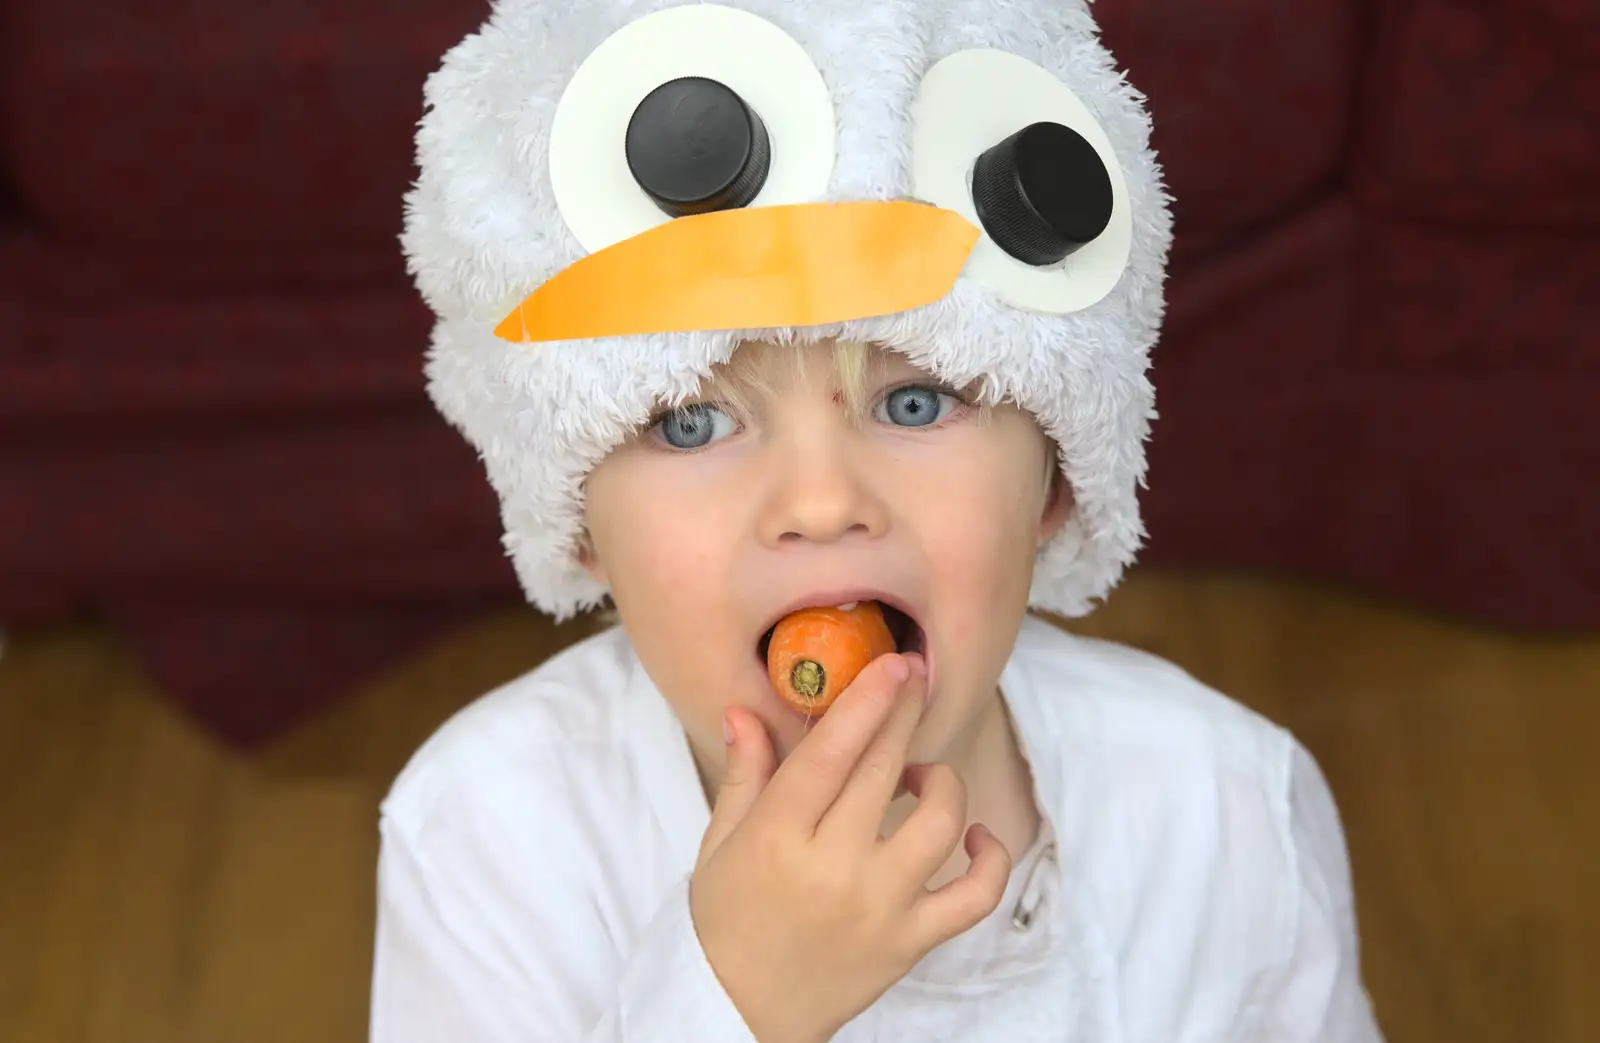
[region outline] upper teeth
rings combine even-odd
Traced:
[[[837,606],[838,610],[847,612],[853,610],[859,603],[854,601]]]

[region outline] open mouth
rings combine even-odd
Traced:
[[[926,656],[926,634],[915,619],[900,609],[883,601],[877,601],[898,653],[914,652]],[[757,658],[765,669],[772,636],[777,626],[776,622],[761,635],[756,648]]]

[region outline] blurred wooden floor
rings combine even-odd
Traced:
[[[0,1041],[19,1043],[351,1043],[364,1039],[372,924],[376,802],[412,750],[454,709],[583,632],[583,623],[556,629],[529,613],[507,613],[464,632],[254,759],[223,752],[165,707],[118,642],[93,629],[15,635],[0,664]],[[1223,577],[1180,577],[1139,574],[1083,630],[1153,649],[1295,730],[1322,762],[1342,806],[1353,853],[1369,984],[1391,1043],[1594,1043],[1600,1039],[1600,640],[1521,638],[1494,634],[1307,587]]]

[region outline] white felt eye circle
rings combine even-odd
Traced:
[[[745,205],[778,205],[813,201],[825,195],[835,160],[835,114],[826,83],[805,50],[778,26],[748,12],[713,4],[691,4],[668,8],[634,20],[603,41],[583,62],[561,96],[551,129],[549,173],[556,202],[570,231],[587,252],[597,251],[685,213]]]
[[[984,231],[964,271],[1013,306],[1048,314],[1065,314],[1090,307],[1111,291],[1125,270],[1131,250],[1132,224],[1125,180],[1107,135],[1080,99],[1054,75],[1025,58],[1001,50],[977,49],[953,53],[933,66],[922,81],[914,110],[912,188],[916,198],[959,212]]]

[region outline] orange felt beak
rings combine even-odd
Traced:
[[[505,340],[522,343],[668,332],[807,326],[889,314],[931,304],[949,292],[981,234],[974,225],[956,212],[912,201],[864,201],[751,207],[676,218],[578,260],[527,296],[494,332]]]

